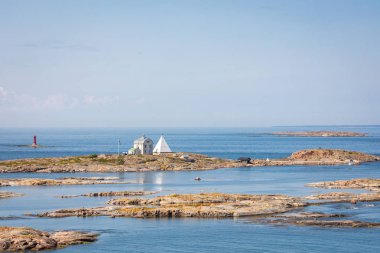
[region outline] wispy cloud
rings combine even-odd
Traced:
[[[60,94],[51,94],[44,97],[38,97],[30,94],[24,93],[17,93],[13,91],[10,91],[0,86],[0,109],[4,110],[19,111],[26,110],[24,111],[42,110],[61,110],[74,109],[83,106],[95,106],[101,105],[103,106],[108,105],[119,102],[119,96],[103,96],[89,95],[73,97],[62,93]]]
[[[145,104],[146,100],[146,98],[145,97],[141,97],[136,100],[136,104],[140,105]]]
[[[2,87],[0,87],[0,101],[6,98],[7,94],[7,91]]]
[[[101,96],[87,95],[83,97],[83,102],[88,105],[105,105],[113,103],[119,101],[119,96]]]
[[[66,49],[70,50],[85,51],[99,51],[99,49],[93,46],[79,43],[69,43],[61,41],[40,41],[36,42],[28,42],[20,45],[23,47],[40,49],[61,50]]]
[[[46,108],[65,109],[69,108],[73,108],[79,105],[79,100],[76,98],[70,97],[66,95],[62,94],[57,94],[53,95],[50,95],[46,98],[45,99],[42,104],[42,107]]]

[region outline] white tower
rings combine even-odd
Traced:
[[[154,155],[155,154],[168,153],[172,153],[172,152],[169,146],[163,136],[162,134],[158,142],[153,150]]]

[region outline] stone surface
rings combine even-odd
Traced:
[[[0,187],[11,186],[43,186],[66,185],[75,185],[98,184],[124,184],[128,182],[122,182],[114,181],[119,178],[110,177],[110,178],[104,177],[106,178],[98,177],[84,177],[78,178],[70,177],[68,178],[53,179],[31,178],[4,178],[0,179]]]
[[[285,196],[287,195],[259,195],[237,194],[207,193],[199,194],[175,194],[144,199],[140,198],[125,198],[115,199],[108,202],[110,206],[94,208],[70,209],[60,210],[39,214],[40,217],[55,217],[80,216],[84,217],[91,216],[134,217],[141,218],[166,217],[223,217],[246,216],[281,213],[296,209],[307,205],[300,198]]]
[[[307,131],[303,132],[276,132],[272,134],[276,135],[289,136],[309,137],[362,137],[367,136],[367,134],[354,132],[350,132],[344,131],[345,132],[339,131]]]
[[[6,252],[13,251],[20,251],[31,250],[35,251],[40,250],[47,250],[60,248],[65,247],[70,245],[87,243],[95,241],[97,236],[96,234],[75,231],[66,231],[56,232],[50,233],[29,228],[25,227],[8,227],[0,226],[0,251]]]

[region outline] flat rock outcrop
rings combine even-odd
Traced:
[[[324,182],[310,183],[305,186],[314,187],[332,189],[363,189],[380,192],[380,179],[374,178],[358,178],[356,179],[346,180],[330,181]]]
[[[145,199],[139,198],[127,198],[115,199],[108,202],[110,206],[95,208],[69,209],[54,211],[36,215],[42,217],[55,217],[80,216],[84,217],[89,216],[133,217],[139,218],[170,217],[223,217],[250,216],[267,214],[282,213],[302,207],[306,205],[300,198],[285,196],[287,195],[259,195],[237,194],[209,193],[202,193],[198,194],[175,194]]]
[[[305,200],[315,200],[314,204],[340,203],[350,203],[354,204],[358,202],[371,202],[380,201],[380,192],[374,193],[362,193],[358,194],[346,192],[330,192],[332,193],[328,193],[313,195],[305,197]]]
[[[268,219],[261,222],[268,223],[286,225],[307,226],[330,227],[353,228],[376,228],[380,227],[380,223],[376,222],[370,222],[351,220],[342,220],[344,219],[336,220],[329,220],[319,219],[311,218],[313,219],[293,218],[287,218],[283,219]]]
[[[317,201],[314,203],[335,203],[346,202],[354,204],[358,202],[369,202],[380,201],[380,179],[374,178],[355,178],[357,179],[345,180],[330,181],[324,182],[319,182],[306,184],[306,186],[311,187],[331,189],[362,189],[369,190],[369,193],[363,193],[341,192],[332,192],[314,195],[305,197],[305,200],[312,200]]]
[[[51,233],[30,228],[24,227],[8,227],[0,226],[0,252],[21,251],[29,251],[48,250],[66,247],[70,245],[88,243],[96,241],[97,234],[89,233],[74,231],[65,231],[55,232]]]
[[[9,198],[22,196],[24,194],[10,192],[0,191],[0,199],[3,198]]]
[[[89,193],[77,195],[66,195],[58,196],[62,198],[82,197],[101,197],[120,196],[141,196],[155,194],[159,192],[149,191],[111,191],[109,192],[103,192]]]
[[[274,135],[289,136],[309,137],[362,137],[367,136],[367,134],[354,132],[342,131],[304,131],[302,132],[277,132],[273,133]]]
[[[9,186],[44,186],[67,185],[77,185],[98,184],[124,184],[128,182],[122,182],[114,181],[119,178],[115,178],[90,177],[80,178],[68,177],[70,178],[51,179],[35,178],[4,178],[0,179],[0,187]]]

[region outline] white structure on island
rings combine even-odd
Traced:
[[[153,154],[153,141],[149,138],[145,137],[145,135],[143,135],[143,136],[135,140],[133,148],[132,148],[128,150],[128,154],[133,155],[146,154],[150,155]]]
[[[161,136],[155,147],[153,151],[154,154],[168,153],[172,153],[172,152],[163,135],[161,135]]]

